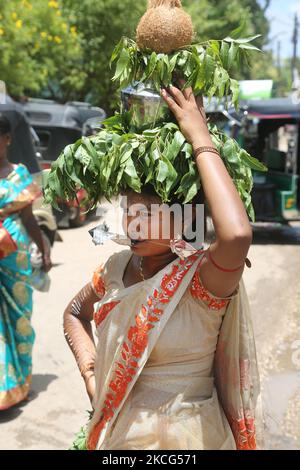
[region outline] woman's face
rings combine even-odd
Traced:
[[[0,134],[0,161],[6,159],[7,157],[7,151],[9,144],[10,146],[11,138],[9,134]]]
[[[162,203],[158,196],[139,194],[129,191],[122,197],[121,206],[123,210],[122,225],[124,231],[133,242],[131,250],[139,256],[152,256],[167,253],[170,249],[170,241],[174,236],[174,217],[172,212],[170,212],[168,205]]]

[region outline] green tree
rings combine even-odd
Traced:
[[[64,101],[72,99],[77,100],[87,100],[94,104],[102,106],[110,113],[115,109],[119,100],[116,85],[110,80],[114,72],[108,67],[112,51],[122,35],[134,38],[136,26],[146,8],[147,0],[136,2],[132,0],[32,0],[0,0],[0,78],[6,82],[10,93],[17,96],[26,93],[32,95],[41,95]],[[258,0],[183,0],[183,6],[191,14],[195,28],[197,41],[209,38],[221,39],[229,35],[231,31],[239,26],[243,17],[242,36],[260,35],[255,44],[263,49],[268,40],[269,25],[265,13],[271,0],[266,0],[264,7]],[[270,53],[257,54],[250,68],[245,67],[236,71],[236,79],[272,78],[276,77],[276,69],[273,64],[273,58]]]
[[[43,87],[51,87],[53,79],[55,84],[59,83],[60,90],[68,92],[70,90],[77,91],[82,88],[85,78],[84,72],[80,68],[82,57],[79,39],[76,29],[64,18],[58,1],[54,0],[4,0],[0,0],[0,79],[6,82],[8,92],[16,97],[25,94],[38,94]]]
[[[135,29],[139,19],[145,10],[146,6],[146,0],[135,2],[131,0],[63,0],[63,8],[65,14],[81,34],[81,45],[83,52],[84,61],[82,65],[82,69],[86,76],[85,84],[78,96],[81,100],[87,99],[93,103],[102,106],[108,111],[114,109],[117,103],[116,86],[111,80],[113,74],[109,67],[109,63],[112,52],[115,46],[123,34],[131,37],[135,37]]]

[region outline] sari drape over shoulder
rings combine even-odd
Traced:
[[[6,233],[7,237],[2,238],[3,245],[0,246],[0,250],[2,254],[0,261],[0,410],[6,409],[22,401],[28,395],[31,379],[32,365],[31,358],[34,339],[34,332],[31,325],[32,303],[32,288],[30,284],[31,270],[29,249],[29,238],[19,216],[20,210],[31,204],[40,193],[38,186],[34,183],[31,176],[25,166],[17,165],[7,178],[0,180],[0,213],[1,227]],[[8,241],[14,244],[14,250],[9,248]]]
[[[256,440],[256,405],[259,392],[259,385],[254,343],[245,289],[242,280],[232,296],[225,298],[216,297],[207,291],[201,283],[199,267],[204,255],[203,250],[183,260],[176,259],[150,279],[125,288],[122,280],[123,272],[132,254],[129,250],[114,255],[94,274],[93,281],[94,290],[102,298],[96,306],[94,316],[98,337],[96,368],[96,392],[93,403],[94,413],[87,430],[87,448],[91,450],[133,449],[254,449],[258,447]]]

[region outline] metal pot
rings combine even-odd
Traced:
[[[135,83],[122,90],[121,93],[122,112],[131,112],[131,116],[130,120],[132,125],[138,129],[152,128],[162,122],[167,122],[172,120],[170,111],[167,105],[158,92],[154,88],[152,82],[141,83],[143,82],[135,82]]]

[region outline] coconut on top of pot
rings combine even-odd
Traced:
[[[191,44],[194,38],[194,31],[191,17],[183,9],[180,0],[149,0],[148,5],[148,9],[141,19],[137,27],[136,36],[138,46],[142,49],[147,48],[159,53],[169,53],[180,48]]]

